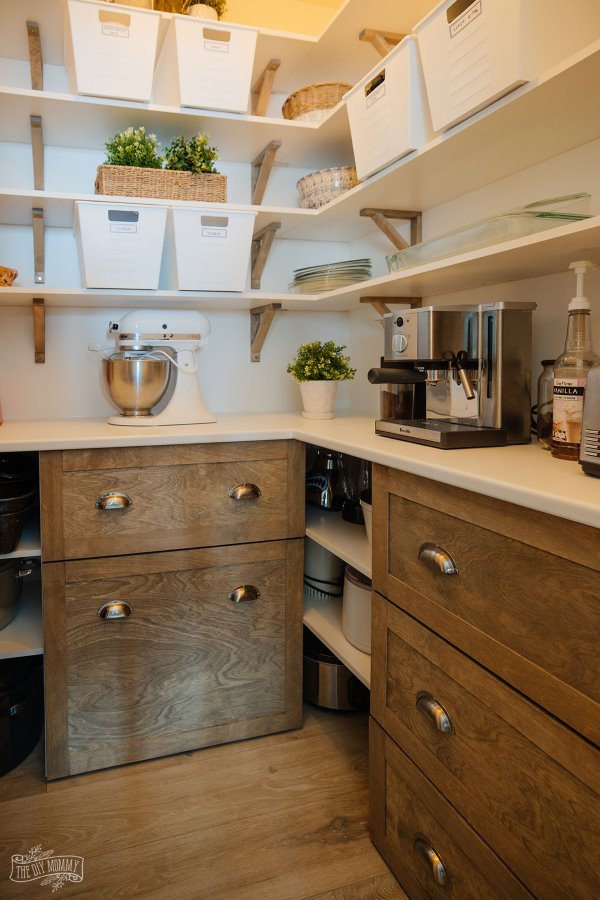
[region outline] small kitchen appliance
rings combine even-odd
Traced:
[[[115,338],[117,349],[102,360],[105,380],[111,398],[122,410],[122,414],[108,418],[109,424],[131,426],[151,426],[213,423],[216,417],[207,410],[202,399],[197,372],[196,352],[207,343],[210,332],[210,325],[206,317],[198,311],[156,310],[135,310],[127,313],[117,322],[109,322],[109,335]]]
[[[524,302],[493,302],[489,304],[424,308],[386,314],[384,318],[385,344],[380,368],[368,371],[369,382],[381,385],[381,418],[375,422],[376,434],[447,449],[488,446],[530,442],[532,313],[537,304]]]
[[[579,462],[585,474],[600,477],[600,362],[588,372],[584,397],[581,439]]]

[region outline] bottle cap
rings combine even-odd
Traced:
[[[591,308],[589,301],[583,294],[583,282],[586,271],[590,268],[594,268],[596,264],[588,260],[581,260],[570,263],[569,268],[575,272],[577,280],[576,295],[569,304],[568,311],[579,310],[590,310]]]

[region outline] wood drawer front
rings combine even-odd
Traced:
[[[597,862],[600,851],[600,800],[598,789],[600,755],[590,745],[376,593],[374,601],[373,654],[382,664],[374,669],[371,702],[372,714],[537,897],[573,897],[597,897]],[[434,717],[438,703],[452,722],[452,732],[437,731]],[[421,704],[434,703],[431,713],[416,708],[420,697]]]
[[[301,536],[303,532],[303,491],[301,447],[294,442],[274,442],[276,447],[264,448],[268,442],[227,444],[160,448],[124,448],[118,451],[67,451],[42,454],[42,513],[43,555],[45,560],[71,559],[250,542]],[[105,510],[96,508],[97,498],[114,491],[126,494],[132,501],[130,508]],[[236,500],[228,495],[233,487],[247,484],[257,485],[261,495]],[[227,447],[222,459],[214,448]]]
[[[369,753],[370,785],[370,824],[373,841],[411,899],[456,897],[462,900],[481,900],[531,898],[530,894],[509,870],[375,721],[371,717]],[[443,887],[435,879],[431,863],[423,854],[425,847],[434,850],[444,868],[445,876],[450,883]]]
[[[50,632],[64,634],[63,647],[47,642],[51,658],[46,660],[48,704],[51,719],[50,778],[300,726],[301,722],[301,607],[302,540],[291,540],[196,551],[186,551],[45,565],[45,610]],[[97,612],[108,602],[126,602],[133,612],[126,618],[104,621]],[[235,603],[227,597],[236,586],[251,585],[259,590],[259,598]]]
[[[398,494],[394,486],[384,484],[374,503],[376,520],[383,528],[383,538],[374,554],[374,588],[474,657],[593,741],[600,742],[600,658],[597,647],[600,595],[600,572],[523,542],[463,520],[459,506],[454,516]],[[443,548],[455,563],[459,574],[443,574],[434,562],[418,559],[426,543]]]

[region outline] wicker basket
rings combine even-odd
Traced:
[[[300,118],[304,120],[316,120],[327,115],[327,111],[337,105],[345,93],[351,89],[351,84],[340,82],[325,82],[311,84],[296,91],[289,96],[283,105],[282,112],[284,118],[290,120],[296,120]]]
[[[220,174],[197,174],[183,171],[127,166],[103,165],[98,166],[95,189],[97,194],[138,197],[184,201],[219,203],[227,201],[227,177]]]
[[[11,286],[17,277],[19,271],[0,265],[0,286]]]
[[[305,176],[296,183],[299,194],[299,203],[302,208],[315,209],[324,205],[354,187],[360,183],[357,177],[355,166],[348,166],[323,169]]]

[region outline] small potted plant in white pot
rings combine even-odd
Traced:
[[[226,10],[226,0],[203,0],[203,2],[195,2],[195,0],[184,0],[183,9],[182,11],[191,16],[206,19],[219,20]]]
[[[298,348],[295,359],[288,365],[287,370],[299,384],[303,403],[303,416],[312,419],[328,419],[334,417],[334,405],[339,381],[353,379],[357,371],[350,366],[350,358],[342,353],[346,345],[337,345],[332,340],[324,342],[318,341],[305,343]]]

